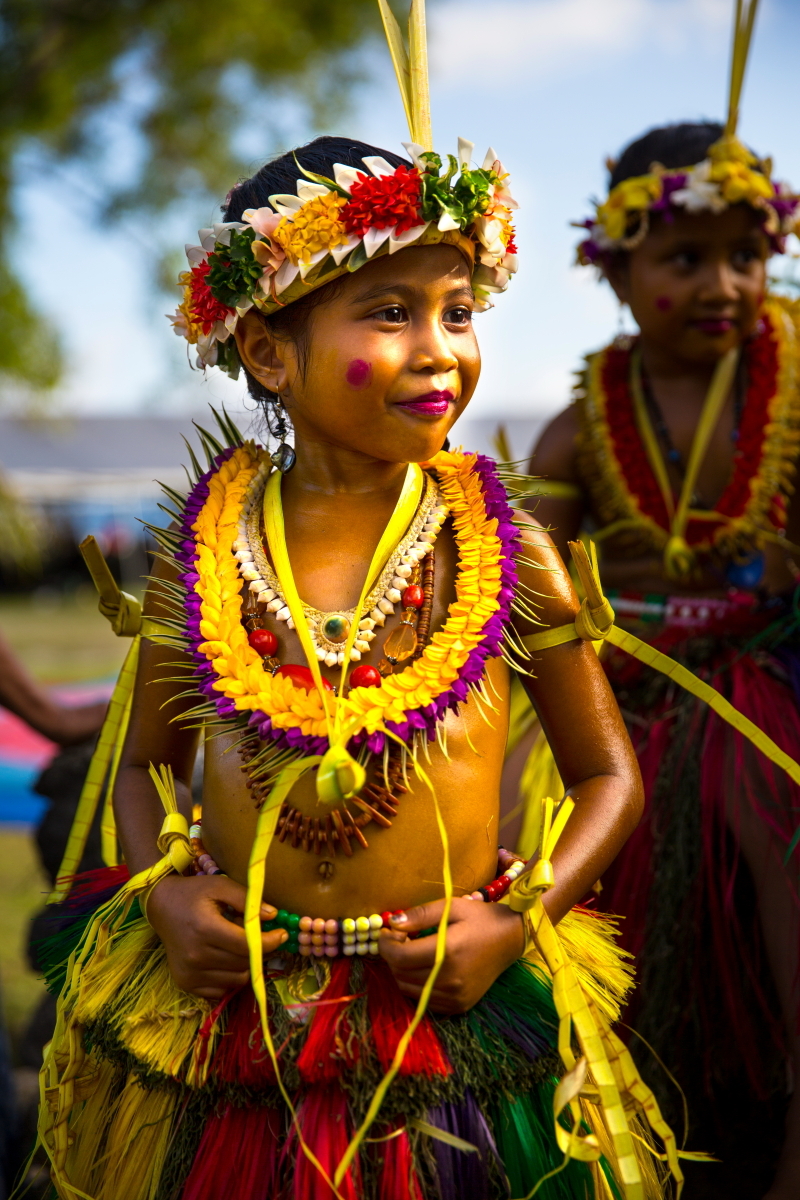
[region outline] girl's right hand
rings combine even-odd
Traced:
[[[227,993],[246,984],[250,977],[248,948],[242,925],[246,893],[245,887],[224,875],[186,877],[171,875],[160,881],[151,893],[147,902],[147,918],[164,945],[171,976],[180,988],[210,1001],[217,1001]],[[264,955],[272,955],[288,937],[286,931],[278,929],[261,935]],[[261,920],[270,920],[277,914],[274,907],[262,904]]]

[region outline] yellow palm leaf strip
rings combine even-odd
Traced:
[[[571,964],[563,953],[557,933],[552,925],[539,896],[529,914],[535,940],[553,980],[553,999],[559,1017],[558,1048],[567,1069],[572,1070],[576,1064],[571,1042],[573,1030],[578,1040],[599,1094],[599,1104],[604,1114],[615,1150],[621,1182],[626,1200],[644,1200],[641,1177],[621,1095],[607,1055],[601,1032],[593,1017]]]
[[[107,783],[100,828],[101,840],[101,852],[104,864],[110,867],[117,866],[119,862],[117,832],[113,805],[114,793],[122,751],[127,734],[132,706],[133,688],[132,685],[127,696],[121,723],[117,735]]]
[[[282,1080],[277,1055],[269,1026],[267,997],[264,976],[260,913],[263,896],[266,858],[272,842],[281,805],[298,780],[321,761],[321,756],[309,756],[290,764],[281,771],[275,782],[267,800],[260,810],[249,862],[244,919],[244,930],[247,941],[250,963],[251,983],[260,1014],[262,1034],[275,1074],[278,1087],[292,1119],[302,1151],[328,1184],[337,1200],[343,1200],[324,1168],[305,1141],[299,1124],[296,1110]]]
[[[427,151],[433,151],[433,144],[430,101],[425,7],[425,0],[412,0],[409,18],[409,48],[410,94],[413,122],[412,139]]]
[[[724,134],[724,138],[733,138],[736,134],[738,122],[739,106],[756,12],[758,7],[758,0],[749,0],[748,8],[745,16],[743,0],[737,0],[734,25],[728,105],[728,112]]]
[[[286,544],[281,495],[281,474],[275,471],[269,478],[264,494],[264,510],[265,530],[274,568],[314,680],[324,704],[329,730],[329,739],[334,736],[328,707],[330,695],[323,686],[317,657],[292,572]],[[345,646],[342,684],[353,643],[356,639],[360,608],[391,553],[408,528],[418,507],[424,482],[423,472],[417,464],[409,464],[395,509],[374,553],[362,590],[356,614]]]
[[[787,773],[796,783],[800,784],[800,764],[783,751],[767,734],[741,713],[714,688],[700,679],[682,665],[633,635],[613,626],[606,639],[648,665],[666,675],[683,688],[707,703],[719,716],[755,745],[763,754]]]
[[[400,28],[387,0],[377,0],[390,53],[394,67],[399,89],[407,120],[410,136],[414,141],[414,116],[411,98],[411,83],[409,57]]]
[[[664,675],[706,703],[724,720],[750,741],[769,759],[784,770],[796,783],[800,784],[800,764],[783,751],[767,734],[741,713],[712,686],[701,680],[684,666],[634,635],[619,628],[614,624],[614,612],[603,593],[598,573],[595,547],[591,542],[591,561],[582,542],[569,542],[570,547],[586,596],[574,622],[537,634],[527,636],[522,640],[529,650],[541,649],[577,638],[588,640],[606,640]]]
[[[281,495],[281,473],[276,471],[271,474],[265,487],[263,505],[265,531],[273,565],[281,587],[283,595],[292,617],[296,632],[323,705],[329,737],[331,733],[331,716],[329,710],[329,695],[324,686],[316,654],[292,572],[286,544]]]
[[[425,475],[416,463],[409,465],[394,511],[373,555],[354,614],[349,634],[345,645],[339,691],[343,695],[352,646],[358,635],[358,627],[367,597],[384,568],[390,556],[406,533],[419,507],[425,483]],[[341,724],[341,708],[337,708],[336,718],[337,735]]]
[[[683,537],[687,520],[688,511],[695,488],[698,474],[706,455],[710,441],[718,422],[734,377],[739,357],[739,348],[733,348],[721,357],[715,368],[693,441],[677,507],[671,525],[671,537]]]
[[[337,1186],[341,1183],[378,1113],[389,1088],[399,1071],[411,1041],[428,1008],[429,1000],[444,959],[446,947],[446,936],[453,895],[453,884],[450,859],[449,838],[438,800],[430,779],[415,757],[413,763],[415,774],[430,791],[443,850],[444,906],[437,930],[434,963],[424,985],[413,1017],[398,1044],[392,1063],[374,1093],[364,1120],[347,1147],[336,1169],[334,1178]],[[402,746],[401,740],[384,728],[385,734]]]
[[[121,745],[124,739],[130,707],[130,702],[138,661],[140,638],[137,634],[130,646],[110,700],[99,738],[88,769],[67,843],[54,888],[48,899],[48,903],[56,903],[65,899],[69,891],[70,880],[76,873],[84,854],[88,834],[94,819],[105,779],[117,745]]]
[[[635,419],[649,462],[657,481],[667,513],[668,518],[671,522],[675,513],[674,499],[666,465],[647,410],[642,383],[641,351],[638,345],[631,354],[630,369],[631,394]]]

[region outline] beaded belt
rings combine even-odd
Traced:
[[[709,625],[727,621],[752,610],[758,605],[758,599],[752,592],[734,591],[723,597],[691,596],[666,596],[662,594],[648,594],[632,592],[610,592],[606,594],[617,616],[626,623],[658,624],[666,628],[679,628],[697,632]]]
[[[295,954],[305,957],[329,957],[375,954],[379,952],[380,930],[393,928],[392,919],[403,914],[403,909],[339,919],[316,917],[292,913],[280,908],[274,918],[261,923],[263,933],[283,929],[288,933],[288,940],[279,947],[279,952]],[[490,903],[499,901],[505,896],[512,883],[527,867],[526,860],[501,846],[498,851],[498,875],[492,882],[462,898]],[[201,825],[195,824],[190,828],[190,840],[195,856],[193,865],[195,874],[221,874],[220,869],[202,845]]]

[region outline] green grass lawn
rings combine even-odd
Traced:
[[[0,983],[4,1011],[12,1043],[20,1032],[44,991],[43,984],[28,966],[25,948],[29,917],[41,907],[48,889],[48,882],[39,867],[34,841],[27,833],[0,828]]]
[[[116,638],[109,623],[98,613],[96,592],[89,584],[71,596],[63,597],[52,594],[17,597],[0,597],[0,631],[34,677],[45,683],[56,684],[102,679],[117,674],[130,643],[128,638]]]
[[[116,637],[97,609],[96,593],[88,587],[73,596],[0,597],[0,631],[28,669],[41,683],[57,685],[109,678],[117,673],[131,641]],[[29,918],[42,904],[48,883],[39,869],[34,841],[27,833],[0,826],[0,986],[3,1007],[12,1037],[19,1033],[43,992],[43,985],[28,967],[24,949]]]

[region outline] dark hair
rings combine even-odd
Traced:
[[[304,177],[297,162],[306,170],[331,179],[333,175],[333,165],[337,163],[356,168],[363,168],[363,157],[382,156],[392,167],[412,165],[409,160],[387,151],[357,140],[330,136],[321,136],[294,151],[290,151],[267,163],[250,178],[238,183],[228,195],[223,211],[225,221],[238,221],[247,209],[268,206],[270,194],[295,193],[297,181]],[[332,297],[341,286],[341,280],[336,279],[269,317],[262,317],[277,334],[297,343],[301,371],[307,366],[309,317],[315,308]],[[249,393],[264,409],[271,432],[279,435],[279,420],[276,416],[280,402],[276,394],[269,390],[245,369]]]
[[[723,127],[719,122],[704,121],[692,123],[686,122],[654,128],[628,145],[622,152],[616,162],[610,165],[609,191],[626,179],[649,174],[652,164],[657,162],[669,169],[692,166],[704,160],[710,148],[723,135]]]

